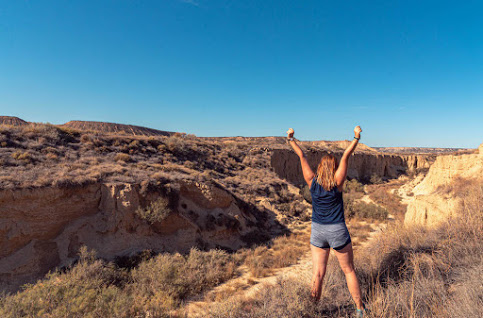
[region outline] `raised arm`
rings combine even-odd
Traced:
[[[310,188],[312,181],[314,177],[314,173],[310,167],[306,158],[302,150],[298,145],[293,137],[294,133],[294,131],[291,127],[287,132],[287,138],[289,143],[297,155],[299,156],[302,168],[304,179]]]
[[[348,166],[348,162],[351,155],[354,151],[357,145],[360,138],[360,134],[362,130],[360,126],[355,126],[354,131],[355,136],[353,140],[346,150],[345,150],[343,155],[340,161],[339,166],[335,174],[335,180],[339,189],[340,190],[341,190],[347,175]]]

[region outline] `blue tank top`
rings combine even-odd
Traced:
[[[317,176],[315,176],[312,182],[310,189],[311,194],[312,198],[312,205],[313,209],[312,216],[312,221],[316,223],[323,224],[334,224],[338,223],[345,222],[343,200],[342,193],[335,186],[331,191],[326,191],[316,180]]]

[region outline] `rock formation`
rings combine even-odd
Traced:
[[[141,185],[121,183],[101,184],[92,184],[84,187],[62,188],[51,187],[45,188],[0,191],[0,290],[15,290],[21,284],[35,280],[56,267],[67,266],[76,259],[80,246],[85,245],[90,249],[95,249],[99,257],[112,260],[119,256],[128,256],[144,250],[151,250],[155,252],[188,252],[192,247],[236,249],[246,245],[250,240],[250,233],[262,231],[268,216],[249,204],[242,201],[215,183],[202,184],[187,180],[171,186],[173,190],[170,196],[172,211],[164,220],[151,224],[136,215],[136,210],[164,195],[159,188],[153,187],[149,190],[143,189]]]
[[[436,156],[432,155],[396,155],[372,153],[362,153],[356,152],[350,159],[348,174],[349,179],[355,178],[359,180],[368,180],[374,175],[383,178],[396,178],[400,175],[405,173],[416,172],[422,169],[428,169]],[[272,151],[271,162],[272,167],[279,176],[295,184],[303,184],[304,182],[299,158],[292,150],[276,149]],[[329,152],[321,151],[312,152],[308,151],[306,154],[308,161],[314,172],[321,158]],[[339,160],[343,153],[333,153]]]
[[[425,179],[413,189],[414,199],[409,203],[405,217],[405,225],[418,224],[432,226],[437,224],[447,219],[462,209],[463,200],[456,192],[459,190],[454,188],[459,185],[481,185],[483,182],[483,143],[479,148],[478,152],[474,154],[452,155],[439,156],[431,167]]]

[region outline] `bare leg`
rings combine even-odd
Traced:
[[[313,265],[313,274],[312,281],[311,296],[314,301],[318,301],[321,296],[322,284],[326,271],[327,262],[329,257],[330,249],[328,248],[325,249],[316,247],[311,244],[311,248]]]
[[[359,283],[355,273],[353,262],[353,255],[352,242],[342,249],[338,251],[334,250],[334,251],[339,262],[341,268],[345,275],[349,291],[358,309],[363,309],[363,305],[361,297],[361,292]]]

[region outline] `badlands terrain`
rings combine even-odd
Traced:
[[[307,297],[311,270],[308,239],[310,232],[311,198],[304,184],[298,159],[282,137],[237,137],[209,138],[130,125],[75,121],[60,125],[30,123],[15,117],[0,117],[0,296],[0,317],[350,317],[354,310],[340,270],[331,257],[321,302],[313,304]],[[482,257],[483,149],[407,148],[373,148],[361,143],[352,157],[344,194],[346,216],[354,244],[356,263],[370,317],[479,317],[483,315]],[[312,167],[329,151],[339,157],[350,141],[300,141]]]

